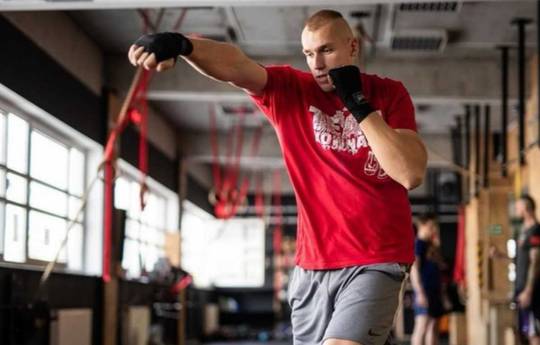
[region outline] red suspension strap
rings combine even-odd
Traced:
[[[110,281],[110,265],[113,218],[113,195],[115,168],[117,153],[117,142],[121,133],[126,127],[130,121],[131,117],[130,110],[130,106],[139,86],[140,81],[144,70],[140,67],[136,72],[127,95],[123,103],[115,126],[111,132],[107,141],[102,165],[104,166],[104,182],[105,186],[104,197],[104,223],[103,246],[102,275],[105,282]]]
[[[214,189],[210,193],[210,200],[214,205],[214,211],[217,217],[223,219],[227,219],[236,215],[240,206],[245,203],[250,181],[248,173],[243,175],[239,187],[238,183],[243,145],[243,125],[245,117],[245,108],[241,109],[239,117],[234,129],[234,135],[229,135],[227,139],[227,153],[224,173],[222,174],[220,165],[217,128],[216,125],[216,115],[212,108],[209,113],[211,134],[210,138],[213,158],[213,167]],[[251,150],[250,154],[253,158],[258,154],[262,132],[262,126],[258,126],[252,138]]]
[[[263,218],[265,213],[264,201],[263,180],[263,173],[262,171],[258,173],[257,173],[255,177],[256,181],[255,194],[254,200],[255,212],[258,217]]]

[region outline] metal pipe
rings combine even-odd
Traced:
[[[470,105],[466,105],[465,108],[465,152],[464,159],[465,163],[464,165],[465,169],[469,169],[470,165],[470,132],[471,128],[470,124],[471,110]]]
[[[490,105],[486,104],[484,108],[484,142],[483,171],[483,187],[488,189],[489,185],[489,168],[491,156],[489,153],[491,136],[490,129]]]
[[[501,54],[501,122],[501,141],[500,145],[501,159],[500,161],[501,165],[501,173],[502,177],[507,177],[507,162],[508,158],[507,151],[507,138],[508,116],[508,54],[509,48],[506,46],[499,47]]]
[[[525,145],[525,37],[525,26],[532,21],[526,18],[517,18],[512,21],[512,24],[517,25],[518,31],[518,103],[518,128],[519,132],[518,141],[518,151],[519,164],[521,165],[525,164],[525,157],[524,153]]]
[[[464,166],[467,171],[465,178],[465,182],[464,180],[465,187],[463,191],[464,201],[468,202],[470,195],[469,190],[470,192],[470,167],[471,145],[470,141],[471,127],[470,119],[471,117],[471,106],[466,104],[465,109],[465,154],[464,156],[465,160],[465,164]]]
[[[473,182],[474,188],[474,196],[478,195],[480,182],[478,178],[480,171],[480,165],[481,147],[480,143],[481,133],[480,120],[481,122],[481,108],[478,103],[475,107],[474,117],[475,123],[475,169],[474,168],[475,173],[473,178],[474,184]]]

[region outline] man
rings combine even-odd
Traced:
[[[519,323],[521,332],[529,338],[529,344],[534,345],[540,345],[540,301],[539,278],[540,228],[535,213],[536,206],[534,201],[529,195],[524,195],[520,197],[515,206],[516,216],[524,221],[517,242],[515,294],[519,307]]]
[[[426,151],[415,131],[414,108],[407,92],[401,83],[361,73],[354,64],[358,57],[359,43],[353,36],[351,28],[338,12],[323,9],[308,19],[301,35],[303,51],[311,74],[285,66],[262,66],[250,59],[236,46],[204,39],[190,38],[174,33],[143,36],[130,48],[129,57],[132,64],[160,71],[173,67],[178,54],[202,74],[245,90],[265,114],[276,130],[290,178],[295,190],[298,212],[296,268],[289,286],[289,302],[291,306],[294,343],[301,345],[358,345],[383,344],[389,334],[398,302],[400,287],[405,275],[404,266],[413,263],[413,238],[410,207],[406,191],[421,184],[426,166]]]
[[[445,267],[439,247],[439,232],[436,217],[432,214],[425,214],[418,219],[417,226],[417,238],[415,244],[415,254],[416,258],[411,271],[411,281],[414,291],[414,300],[415,320],[413,333],[411,339],[411,345],[434,345],[438,344],[438,320],[444,313],[444,308],[443,304],[441,270]]]

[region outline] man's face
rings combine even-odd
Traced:
[[[427,240],[431,240],[436,236],[437,232],[437,227],[435,222],[431,220],[430,220],[425,223],[420,225],[419,228],[419,234],[418,232],[419,237]]]
[[[313,31],[304,28],[302,35],[302,40],[303,52],[310,70],[316,81],[323,91],[328,92],[333,91],[334,87],[328,77],[328,71],[333,68],[353,64],[357,51],[357,44],[356,39],[349,37],[343,31],[342,25],[331,22]]]

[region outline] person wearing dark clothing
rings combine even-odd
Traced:
[[[412,345],[434,345],[438,343],[438,320],[445,313],[442,296],[442,269],[444,265],[439,246],[438,227],[434,215],[423,215],[418,222],[418,229],[417,238],[415,242],[415,253],[416,259],[411,272],[411,280],[415,295],[414,309],[415,311],[415,324],[412,337]]]
[[[540,282],[539,277],[540,229],[540,225],[537,220],[535,213],[535,202],[529,195],[523,195],[516,203],[516,216],[524,221],[517,241],[516,264],[515,298],[519,305],[519,327],[521,332],[529,338],[529,344],[534,345],[540,345]]]

